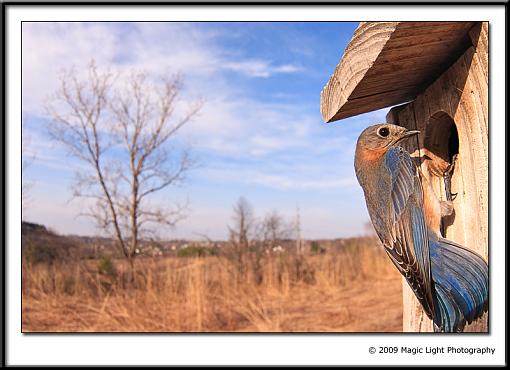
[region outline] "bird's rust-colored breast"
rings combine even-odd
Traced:
[[[356,151],[356,159],[361,162],[359,163],[364,163],[365,165],[369,164],[373,165],[381,159],[383,155],[387,152],[387,148],[383,147],[382,148],[376,149],[369,149],[371,150],[360,148],[360,149]]]

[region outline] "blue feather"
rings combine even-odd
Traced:
[[[440,331],[461,331],[466,323],[470,323],[481,316],[488,309],[488,266],[484,259],[475,253],[449,240],[430,238],[429,244],[432,268],[432,276],[435,286],[437,305],[441,314],[436,314],[434,322]]]

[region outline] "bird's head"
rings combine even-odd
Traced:
[[[400,141],[409,137],[420,133],[420,131],[413,130],[409,130],[403,127],[391,124],[386,123],[382,124],[376,124],[365,129],[360,135],[357,142],[357,150],[372,151],[378,151],[386,150],[393,146]]]

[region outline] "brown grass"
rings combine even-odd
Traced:
[[[98,273],[98,262],[94,260],[63,264],[23,266],[23,302],[22,331],[27,332],[386,332],[402,330],[401,279],[381,249],[361,243],[343,248],[340,252],[317,255],[298,256],[283,254],[266,254],[256,266],[248,255],[242,268],[225,256],[212,256],[200,258],[140,258],[136,264],[137,275],[134,284],[128,278],[128,267],[123,260],[115,260],[116,275]]]

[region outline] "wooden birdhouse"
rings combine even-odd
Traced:
[[[359,25],[347,47],[341,60],[321,94],[321,111],[324,121],[331,122],[386,107],[392,107],[386,117],[387,122],[422,131],[416,140],[408,140],[405,145],[431,183],[437,196],[444,201],[451,191],[455,214],[443,220],[443,236],[475,251],[488,260],[488,22],[364,22]],[[404,280],[403,284],[404,306],[403,331],[433,331],[432,323],[428,318]],[[487,332],[488,328],[487,314],[467,327],[465,331]],[[444,173],[452,169],[450,181],[445,181]]]

